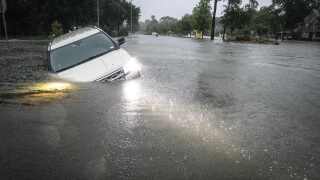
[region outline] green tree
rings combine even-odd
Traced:
[[[249,8],[252,9],[257,9],[259,5],[260,4],[256,1],[258,0],[249,0]]]
[[[207,32],[210,28],[212,15],[211,17],[211,11],[210,0],[200,0],[200,1],[197,5],[193,10],[193,15],[194,23],[193,25],[194,29],[195,29],[203,33]],[[202,37],[203,39],[203,35],[202,33]]]
[[[244,27],[247,25],[249,20],[248,15],[243,8],[240,7],[240,2],[242,1],[229,1],[229,6],[226,10],[222,20],[222,22],[225,28],[229,28],[231,35],[234,31],[234,30],[243,28]]]
[[[179,34],[183,34],[186,35],[191,33],[193,29],[192,25],[193,23],[193,19],[192,15],[187,14],[185,15],[184,15],[178,23],[178,32]]]
[[[305,17],[310,13],[313,8],[319,8],[319,4],[318,0],[273,0],[273,4],[278,7],[281,13],[280,15],[281,15],[284,21],[283,25],[285,30],[290,30],[294,29],[297,25],[298,23],[302,22]]]
[[[13,0],[11,1],[7,1],[8,5],[7,18],[8,16],[8,27],[10,35],[48,35],[51,31],[51,24],[56,20],[61,23],[64,30],[67,31],[74,26],[80,26],[95,25],[97,20],[96,11],[96,0],[51,0],[47,1],[37,0]],[[130,22],[131,18],[131,4],[126,0],[100,0],[101,20],[101,27],[105,28],[108,32],[119,31],[125,21]],[[133,19],[136,31],[138,28],[138,22],[140,14],[140,8],[133,5]]]
[[[247,17],[248,17],[250,22],[247,22],[251,25],[252,24],[255,17],[257,13],[257,9],[259,4],[256,0],[249,0],[249,3],[246,5],[244,10],[246,11]]]
[[[164,34],[177,33],[178,30],[177,29],[178,20],[175,18],[167,16],[160,18],[158,26],[158,29],[159,33]]]
[[[63,29],[62,24],[57,21],[54,21],[51,26],[51,36],[54,37],[58,36],[63,34]]]
[[[131,24],[131,3],[127,2],[128,1],[110,0],[104,0],[103,2],[102,0],[101,17],[101,21],[103,29],[110,33],[114,34],[115,35],[123,35],[120,32],[122,26],[125,21],[126,21],[128,26],[132,25]],[[133,19],[133,26],[135,31],[138,30],[138,24],[140,12],[140,8],[136,7],[133,5],[132,11]]]
[[[278,15],[278,14],[275,8],[272,5],[268,7],[262,7],[257,13],[254,19],[253,26],[254,30],[256,31],[259,36],[268,34],[269,33],[275,34],[276,33],[280,31],[280,26],[278,25],[282,24],[281,19]]]
[[[222,18],[221,22],[223,25],[223,40],[225,40],[225,37],[227,26],[231,24],[231,17],[230,17],[232,14],[232,10],[233,12],[235,8],[239,8],[240,3],[241,5],[241,0],[228,0],[228,4],[225,8],[224,12],[225,14]]]
[[[153,14],[151,17],[151,20],[146,20],[145,25],[146,23],[146,30],[147,34],[151,34],[153,32],[158,32],[158,22],[155,16]]]
[[[132,13],[133,19],[132,17],[133,25],[133,31],[138,31],[139,29],[139,20],[141,12],[141,9],[132,4],[128,1],[122,1],[121,3],[125,10],[125,21],[126,21],[128,26],[131,26],[131,4],[132,6]]]
[[[175,18],[169,16],[165,16],[160,18],[158,22],[155,16],[151,16],[151,20],[148,19],[144,22],[140,24],[141,28],[141,30],[145,32],[147,34],[151,34],[152,32],[156,32],[162,34],[168,35],[172,34],[179,35],[185,35],[192,32],[193,26],[192,28],[193,20],[193,19],[191,15],[186,14],[185,16],[184,16],[179,20]]]

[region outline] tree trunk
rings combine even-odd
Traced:
[[[226,30],[226,26],[224,24],[223,31],[223,35],[222,40],[225,41],[225,36]]]
[[[218,0],[214,0],[214,8],[212,20],[211,35],[211,40],[214,40],[215,32],[216,17],[217,6]]]

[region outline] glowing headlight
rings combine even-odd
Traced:
[[[141,65],[136,59],[132,58],[128,63],[124,65],[124,71],[126,74],[129,73],[136,73],[141,71]]]

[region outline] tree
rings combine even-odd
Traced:
[[[150,34],[153,32],[158,32],[158,22],[155,16],[153,14],[151,17],[151,20],[146,20],[146,31],[149,35]]]
[[[8,27],[10,34],[17,35],[48,35],[51,31],[51,24],[56,20],[61,23],[64,30],[67,31],[74,26],[80,26],[95,25],[97,20],[96,13],[97,10],[96,5],[97,0],[51,0],[47,1],[37,0],[13,0],[8,2],[8,12],[7,16],[9,21]],[[131,6],[128,0],[100,0],[101,22],[101,27],[109,33],[114,32],[118,33],[124,27],[123,24],[126,20],[128,23],[131,19]],[[140,8],[133,5],[133,21],[135,29],[133,30],[138,30],[138,24],[140,13]]]
[[[178,20],[175,18],[167,16],[160,18],[158,26],[158,29],[159,33],[164,34],[177,33],[178,30],[177,29]]]
[[[185,34],[183,35],[190,34],[192,32],[193,28],[192,26],[193,22],[192,23],[193,19],[192,15],[187,14],[185,15],[184,15],[180,21],[178,23],[178,33]]]
[[[212,16],[211,15],[211,11],[210,0],[200,0],[200,1],[197,5],[193,10],[193,15],[194,21],[193,28],[203,33],[209,30],[211,24],[211,20]],[[203,39],[203,35],[202,33],[202,37]]]
[[[254,19],[253,25],[253,29],[257,32],[258,35],[264,35],[268,33],[272,33],[274,34],[280,31],[280,27],[279,24],[281,24],[281,18],[279,17],[277,12],[273,5],[272,5],[268,7],[262,7],[257,13]]]
[[[232,11],[234,8],[238,8],[241,3],[241,0],[228,0],[228,3],[227,8],[226,6],[224,13],[225,11],[225,15],[223,17],[221,23],[222,21],[223,27],[223,40],[225,40],[226,29],[228,24],[229,24],[231,23],[227,21],[230,21],[230,17],[226,17],[230,15],[227,14]]]
[[[227,28],[230,32],[232,36],[234,31],[237,39],[238,38],[250,39],[253,34],[261,36],[270,35],[270,34],[274,35],[278,32],[284,30],[289,30],[293,31],[297,26],[297,24],[303,22],[304,18],[310,13],[313,8],[319,8],[319,4],[314,0],[273,0],[273,4],[267,7],[263,7],[258,10],[258,4],[257,0],[249,0],[249,3],[244,6],[241,6],[241,0],[229,0],[227,8],[225,9],[225,13],[223,17],[222,22],[224,26],[224,35]]]
[[[249,0],[249,7],[252,9],[257,9],[257,8],[259,4],[257,1],[258,0]]]
[[[305,17],[310,13],[313,8],[319,8],[319,5],[318,0],[273,0],[273,5],[279,7],[281,14],[281,15],[284,20],[284,28],[288,30],[292,30],[296,27],[298,23],[302,22]]]
[[[131,5],[132,7],[132,13],[133,19],[132,17],[133,25],[133,30],[134,32],[139,30],[139,18],[141,13],[141,9],[130,3],[128,2],[130,1],[123,1],[122,4],[123,8],[124,6],[125,12],[125,22],[126,20],[127,24],[130,24],[131,26]]]
[[[102,6],[101,17],[101,22],[103,25],[102,27],[106,30],[111,33],[113,30],[113,33],[119,33],[120,29],[120,27],[126,18],[126,9],[121,2],[122,1],[114,0],[105,0]]]
[[[101,21],[103,25],[102,26],[107,32],[118,35],[121,35],[120,31],[121,31],[122,26],[125,21],[131,23],[131,3],[127,2],[128,1],[110,0],[103,0],[102,3]],[[138,29],[139,20],[140,12],[140,8],[136,7],[137,6],[132,5],[133,25],[134,29],[132,30],[137,31]]]
[[[229,0],[228,4],[228,8],[225,11],[225,13],[223,17],[222,22],[225,28],[229,28],[232,34],[233,31],[238,28],[241,28],[244,24],[243,19],[244,21],[244,13],[243,9],[240,8],[241,1],[239,0]]]
[[[51,34],[51,36],[54,37],[58,36],[63,34],[63,29],[62,24],[57,21],[54,21],[51,26],[51,31],[52,29]]]
[[[172,34],[179,35],[184,35],[188,34],[192,32],[193,26],[192,28],[193,20],[192,15],[185,14],[180,20],[169,16],[165,16],[160,18],[158,22],[155,16],[151,16],[151,20],[148,19],[144,22],[140,23],[141,29],[143,31],[147,34],[151,34],[152,32],[156,32],[162,34],[168,35]]]
[[[249,18],[251,22],[249,23],[252,23],[252,19],[253,21],[255,14],[256,16],[258,5],[260,4],[255,0],[249,0],[249,4],[248,4],[245,6],[245,10],[247,14],[247,15]]]

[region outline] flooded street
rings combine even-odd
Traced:
[[[6,53],[0,61],[1,72],[0,105],[0,179],[161,179],[276,180],[318,180],[320,176],[320,44],[309,42],[285,42],[278,46],[272,45],[213,42],[170,37],[159,37],[136,35],[129,38],[124,48],[143,64],[142,77],[134,80],[109,83],[68,84],[68,90],[56,92],[38,91],[49,81],[43,65],[46,47],[38,45],[37,53],[26,57],[33,60],[28,66],[20,65],[15,67],[9,63],[18,61]],[[22,46],[15,51],[23,51]]]

